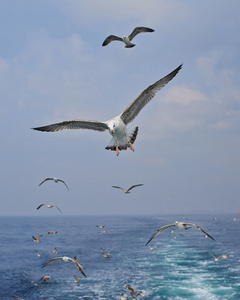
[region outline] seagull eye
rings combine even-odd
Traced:
[[[115,124],[112,126],[115,127]]]

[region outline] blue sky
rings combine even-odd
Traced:
[[[239,211],[240,145],[240,96],[239,77],[240,53],[239,20],[240,1],[189,1],[135,0],[131,1],[93,0],[12,1],[4,0],[0,2],[0,94],[1,108],[0,112],[1,132],[1,215],[36,215],[59,214],[58,210],[43,208],[36,212],[36,207],[42,203],[58,205],[64,214],[142,214],[185,213],[195,211],[212,211],[235,212]],[[72,119],[81,119],[105,121],[120,114],[137,95],[150,85],[176,68],[183,62],[183,68],[179,73],[140,113],[129,127],[139,126],[139,133],[135,145],[135,151],[121,151],[119,157],[104,148],[112,138],[107,131],[103,133],[85,130],[75,130],[52,133],[35,132],[31,128]],[[111,34],[122,36],[130,33],[135,26],[152,27],[156,32],[137,35],[134,40],[136,47],[127,50],[121,42],[114,42],[105,47],[101,46],[104,39]],[[127,187],[139,183],[145,184],[126,195],[120,190],[113,189],[112,184]],[[46,177],[61,177],[69,186],[70,192],[61,183],[47,182],[38,187],[39,183]]]

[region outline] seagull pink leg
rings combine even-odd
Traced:
[[[119,149],[117,144],[116,149],[116,154],[118,157],[119,153]]]
[[[132,151],[134,152],[135,149],[134,148],[130,142],[129,141],[129,146]]]

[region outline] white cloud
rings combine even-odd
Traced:
[[[131,0],[133,1],[125,0],[119,1],[105,0],[101,1],[95,0],[86,1],[72,0],[73,1],[64,0],[58,4],[65,14],[66,12],[78,22],[85,24],[91,22],[91,24],[97,23],[120,22],[124,24],[128,18],[128,21],[136,19],[147,24],[158,24],[167,20],[171,22],[176,22],[189,12],[187,6],[178,1],[168,0],[170,1],[158,0],[153,0],[149,1],[141,0]]]
[[[191,88],[190,89],[187,85],[183,84],[184,85],[179,85],[175,86],[170,89],[169,90],[164,97],[164,101],[166,102],[179,104],[183,106],[186,106],[198,101],[207,101],[207,99],[205,95],[199,91],[195,89]]]

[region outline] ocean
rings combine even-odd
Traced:
[[[144,299],[227,299],[240,299],[240,220],[234,220],[238,215],[222,214],[190,214],[186,215],[120,216],[25,216],[0,216],[0,252],[1,258],[0,281],[0,300],[13,299],[12,295],[25,300],[39,300],[45,297],[50,300],[94,299],[121,300],[121,293],[133,299],[125,286],[130,286],[144,293],[149,289]],[[150,241],[149,246],[145,245],[155,231],[163,225],[174,223],[175,221],[194,222],[216,239],[212,240],[194,226],[188,230],[172,229],[182,234],[166,230]],[[82,275],[74,263],[58,260],[47,266],[42,266],[51,259],[60,256],[76,257],[84,269],[87,279]],[[217,257],[224,254],[230,255],[227,259],[220,259],[217,264],[207,252],[211,253]],[[109,250],[110,257],[103,257],[101,249]],[[32,236],[37,237],[43,235],[38,243],[34,242]],[[40,278],[50,275],[50,279],[45,282]],[[80,283],[75,283],[74,276],[80,277]],[[49,231],[58,231],[54,234],[48,234]],[[56,246],[58,254],[53,253]],[[104,228],[96,227],[103,224]],[[39,258],[36,251],[41,254]],[[142,295],[137,298],[142,300]]]

